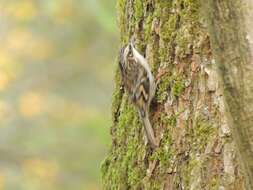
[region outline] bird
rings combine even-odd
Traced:
[[[127,93],[129,97],[130,102],[138,109],[140,119],[142,120],[147,138],[152,148],[157,148],[158,144],[155,138],[154,132],[149,118],[149,111],[151,102],[155,94],[156,86],[153,75],[152,74],[151,69],[146,59],[137,50],[134,46],[133,41],[131,41],[120,49],[119,58],[119,64],[120,72],[124,88]]]

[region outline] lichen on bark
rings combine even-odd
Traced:
[[[150,109],[150,117],[156,136],[160,141],[160,147],[153,151],[146,142],[143,127],[140,121],[136,110],[130,102],[121,87],[120,78],[117,74],[112,107],[113,115],[113,124],[111,128],[112,144],[107,157],[104,161],[101,168],[104,189],[145,189],[149,190],[162,189],[190,189],[194,190],[203,189],[232,189],[236,187],[243,189],[244,182],[237,163],[237,158],[230,133],[224,132],[224,126],[229,127],[222,114],[223,98],[215,73],[215,61],[213,57],[205,21],[200,15],[201,9],[200,0],[118,0],[118,24],[120,29],[122,45],[127,43],[133,35],[136,40],[136,47],[147,59],[157,82],[156,94]],[[228,161],[233,169],[223,170]],[[224,156],[224,151],[229,154]]]

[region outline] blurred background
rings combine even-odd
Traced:
[[[110,104],[113,85],[113,76],[114,64],[118,46],[118,31],[116,25],[116,13],[115,6],[116,0],[0,0],[0,127],[0,190],[94,190],[101,189],[100,175],[99,171],[101,162],[106,154],[110,144],[109,128],[111,124]]]

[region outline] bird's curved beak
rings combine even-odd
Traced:
[[[128,45],[128,51],[129,49],[128,53],[132,58],[133,54],[133,47],[131,43]]]

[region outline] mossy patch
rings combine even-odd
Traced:
[[[118,17],[117,22],[120,30],[121,36],[120,34],[121,38],[121,41],[124,43],[126,43],[126,34],[125,36],[126,30],[126,24],[127,26],[125,16],[126,4],[126,0],[118,0],[116,5],[118,12],[117,10]]]
[[[176,16],[172,15],[174,16],[170,16],[168,20],[161,25],[161,31],[160,35],[161,39],[163,39],[165,41],[170,41],[172,36],[173,32],[175,32],[176,22],[177,18],[176,20]]]
[[[208,182],[209,188],[207,189],[213,190],[217,190],[220,184],[220,180],[217,178],[220,176],[217,175],[215,176],[214,177],[210,179],[209,184]]]
[[[144,40],[147,41],[148,41],[148,40],[151,35],[152,23],[153,19],[153,15],[149,14],[151,15],[147,15],[149,16],[145,19],[144,28]]]
[[[136,22],[138,23],[143,17],[143,1],[141,0],[134,0],[134,17]]]
[[[200,167],[201,162],[195,158],[191,158],[188,163],[183,165],[181,171],[182,169],[181,174],[182,172],[182,178],[183,186],[190,187],[190,185],[193,181],[192,182],[192,177],[198,177],[193,175],[193,170],[195,170],[195,169]],[[199,175],[201,174],[196,174]]]
[[[157,102],[159,103],[163,103],[168,97],[170,95],[173,97],[178,97],[181,95],[185,88],[185,83],[184,79],[180,77],[175,75],[170,75],[172,76],[166,76],[162,78],[158,86],[157,92],[156,94]]]
[[[142,180],[145,175],[145,164],[144,160],[146,154],[145,149],[144,143],[141,143],[143,134],[140,135],[139,132],[143,127],[139,119],[138,113],[133,105],[129,103],[128,98],[125,93],[122,97],[120,112],[117,124],[116,122],[114,127],[115,133],[115,141],[117,145],[111,152],[102,164],[101,169],[103,181],[103,185],[105,189],[126,189],[130,187],[134,189],[141,189],[142,185]]]
[[[163,103],[167,98],[170,92],[170,87],[172,80],[172,78],[167,76],[165,77],[163,77],[158,85],[156,93],[156,98],[158,103]]]
[[[162,125],[164,125],[167,129],[169,126],[174,127],[176,126],[176,123],[177,119],[175,115],[171,115],[170,117],[168,116],[164,113],[162,113],[160,118],[161,120]]]
[[[156,150],[150,158],[150,159],[154,161],[154,160],[159,161],[159,165],[158,169],[160,174],[166,174],[168,170],[171,165],[171,159],[173,156],[175,151],[172,146],[173,142],[171,134],[171,129],[169,128],[168,127],[164,133],[163,132],[163,137],[160,143],[160,147],[157,149]]]
[[[172,95],[175,97],[179,97],[181,95],[185,88],[185,84],[183,79],[181,78],[177,78],[173,81],[172,90]]]
[[[197,152],[202,152],[204,151],[206,146],[213,134],[215,134],[216,127],[215,129],[210,122],[200,117],[198,118],[196,118],[195,123],[191,132],[192,139],[192,143],[193,142],[195,143],[192,145]]]

